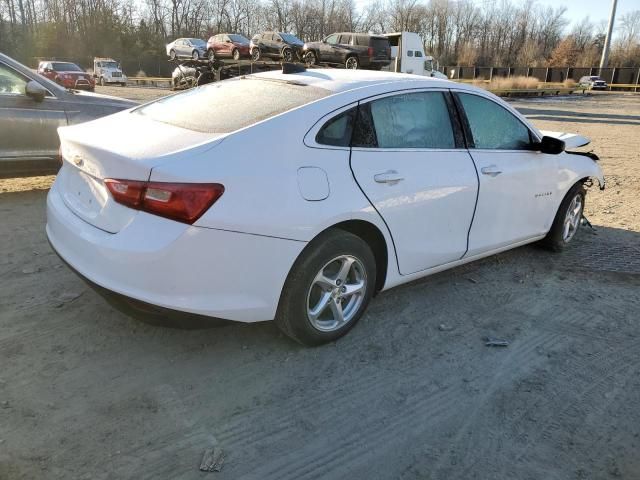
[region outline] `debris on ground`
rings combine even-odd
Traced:
[[[477,280],[471,277],[467,277],[467,280],[472,283],[475,284],[479,283],[478,282]]]
[[[500,339],[488,336],[483,339],[485,342],[485,346],[496,347],[507,347],[509,344],[508,340]]]
[[[220,472],[224,461],[224,453],[222,449],[218,447],[214,447],[205,450],[201,463],[200,468],[201,471],[210,472]]]
[[[60,295],[60,296],[58,300],[60,301],[55,305],[55,308],[59,308],[63,306],[64,304],[73,302],[74,301],[81,296],[85,292],[65,292]]]
[[[454,328],[455,327],[444,324],[440,324],[438,327],[439,330],[442,331],[452,331]]]

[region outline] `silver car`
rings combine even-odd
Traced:
[[[605,80],[598,76],[582,76],[577,84],[581,87],[596,90],[605,90],[608,86]]]
[[[88,121],[138,105],[133,101],[64,88],[5,55],[0,52],[0,177],[7,177],[48,174],[56,172],[59,167],[59,139],[57,133],[57,127]]]
[[[166,52],[170,59],[173,60],[181,58],[189,58],[193,60],[205,59],[207,56],[207,45],[204,40],[196,38],[180,38],[166,45]]]

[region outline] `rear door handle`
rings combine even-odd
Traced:
[[[491,165],[486,167],[482,167],[481,170],[482,174],[487,175],[494,177],[502,173],[502,171],[497,169],[499,168],[495,165]]]
[[[380,183],[385,183],[393,185],[405,179],[396,171],[394,170],[389,170],[386,172],[374,175],[375,182]]]

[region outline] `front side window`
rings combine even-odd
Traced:
[[[338,43],[338,34],[333,34],[326,38],[326,43],[333,45]]]
[[[5,65],[0,63],[0,95],[8,95],[25,94],[25,92],[27,81],[22,75]]]
[[[506,150],[524,150],[529,149],[531,142],[529,130],[521,121],[505,108],[490,100],[477,95],[462,93],[458,94],[467,117],[476,149]]]
[[[415,57],[421,57],[423,56],[421,51],[415,51]]]
[[[376,135],[368,134],[369,138],[375,138],[377,148],[427,148],[450,149],[455,148],[455,142],[453,129],[447,104],[442,92],[419,92],[408,93],[386,97],[370,102],[371,125]]]

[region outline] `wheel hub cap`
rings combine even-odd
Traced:
[[[363,302],[367,284],[366,271],[361,261],[355,257],[348,255],[340,255],[324,265],[314,278],[307,294],[307,315],[313,327],[321,331],[328,332],[338,329],[352,320],[358,312]]]
[[[567,211],[564,222],[562,236],[564,242],[569,242],[574,236],[579,226],[582,215],[583,203],[581,195],[576,195],[572,200]]]

